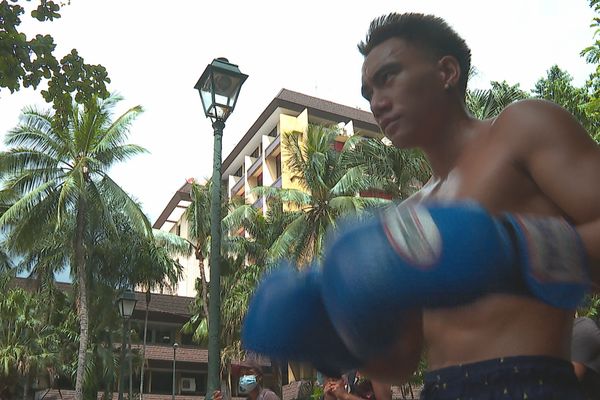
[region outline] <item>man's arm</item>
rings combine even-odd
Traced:
[[[600,148],[572,115],[561,107],[551,102],[539,100],[527,100],[509,106],[497,119],[493,129],[498,133],[493,140],[504,141],[508,140],[518,166],[523,167],[543,193],[562,211],[564,216],[574,225],[580,235],[590,260],[592,279],[596,285],[600,285]]]

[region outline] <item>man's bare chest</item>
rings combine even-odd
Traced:
[[[531,213],[549,215],[557,215],[561,212],[540,190],[525,168],[519,164],[507,154],[493,149],[481,148],[464,155],[446,177],[439,179],[432,179],[422,190],[423,200],[427,199],[447,201],[458,200],[468,200],[475,201],[494,213],[509,212]]]

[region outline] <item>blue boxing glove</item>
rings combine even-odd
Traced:
[[[321,272],[315,268],[309,268],[301,273],[286,265],[266,276],[261,282],[251,300],[242,329],[242,343],[245,349],[264,355],[284,363],[291,360],[309,362],[327,376],[339,376],[344,372],[357,368],[360,363],[347,349],[334,329],[324,307],[321,296]]]
[[[393,343],[400,328],[397,316],[407,309],[455,306],[466,303],[491,292],[515,292],[517,288],[525,286],[528,293],[553,306],[568,309],[576,307],[584,297],[588,284],[585,253],[576,231],[562,219],[525,217],[507,214],[495,219],[483,208],[471,202],[460,203],[421,205],[401,205],[387,209],[374,218],[345,224],[329,243],[324,256],[322,287],[323,301],[334,327],[350,351],[359,359],[366,360]]]

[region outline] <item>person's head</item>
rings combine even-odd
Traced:
[[[243,362],[240,366],[240,372],[239,391],[244,394],[249,394],[255,391],[259,391],[262,383],[263,371],[261,367],[258,363],[253,360],[249,360]]]
[[[328,384],[336,383],[341,385],[345,385],[346,383],[344,377],[342,376],[337,377],[333,376],[325,376],[324,379],[324,385]]]
[[[402,39],[410,44],[418,46],[421,50],[429,54],[433,59],[438,60],[444,56],[451,56],[456,59],[461,69],[461,74],[459,80],[459,88],[464,96],[466,91],[468,76],[471,65],[471,52],[465,41],[441,18],[435,16],[415,13],[392,13],[377,18],[372,21],[365,39],[358,44],[359,51],[366,58],[373,48],[387,40],[394,37]]]
[[[435,16],[409,13],[405,14],[392,13],[373,20],[366,37],[358,46],[359,50],[365,57],[362,70],[362,94],[369,101],[374,115],[383,132],[399,147],[409,147],[415,145],[413,137],[402,137],[415,130],[439,129],[435,125],[444,119],[449,108],[457,103],[463,106],[470,66],[470,51],[464,40],[443,20]]]

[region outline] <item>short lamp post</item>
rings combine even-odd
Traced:
[[[118,399],[123,400],[124,385],[125,377],[125,362],[126,342],[127,332],[129,328],[129,322],[135,308],[137,300],[134,292],[127,290],[121,294],[117,301],[117,305],[119,313],[123,320],[122,343],[120,361],[120,369],[119,392]]]
[[[178,347],[178,343],[174,341],[173,346],[173,357],[172,378],[172,400],[175,400],[176,388],[176,351]]]
[[[234,110],[242,85],[249,75],[242,74],[237,65],[231,63],[225,58],[216,58],[208,65],[194,87],[199,91],[206,117],[211,119],[214,132],[214,144],[213,169],[211,195],[211,228],[209,310],[208,333],[208,369],[207,398],[211,400],[213,392],[219,388],[220,382],[219,374],[220,366],[220,270],[221,222],[220,218],[221,198],[221,188],[222,138],[225,122]]]

